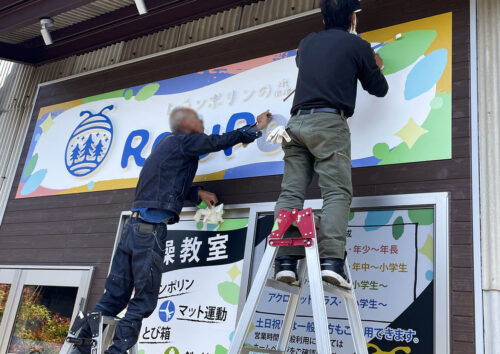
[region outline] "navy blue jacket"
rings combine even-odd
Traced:
[[[179,214],[183,206],[185,200],[190,200],[195,203],[199,202],[198,193],[199,187],[191,187],[198,167],[199,156],[228,148],[239,143],[249,144],[262,135],[254,126],[244,126],[246,127],[221,135],[212,135],[177,132],[168,135],[159,142],[145,162],[140,174],[132,209],[149,208],[168,210],[175,214],[173,222],[177,222]]]

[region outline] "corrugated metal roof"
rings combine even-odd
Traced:
[[[209,16],[181,25],[178,43],[177,46],[185,45],[227,33],[233,32],[239,29],[242,8],[240,7]]]
[[[4,203],[10,191],[10,181],[13,177],[17,163],[17,159],[12,157],[18,155],[24,138],[24,131],[29,119],[29,112],[33,103],[35,86],[32,83],[33,74],[35,71],[35,67],[0,60],[0,206]]]
[[[7,86],[9,81],[9,77],[13,74],[13,68],[15,67],[15,63],[11,62],[5,61],[0,60],[0,112],[6,109],[7,102],[10,100],[7,97]]]
[[[14,142],[19,133],[19,129],[22,119],[18,118],[23,116],[24,107],[18,108],[0,113],[0,139],[2,139],[2,143],[0,146],[0,181],[4,181],[8,167],[8,163],[12,153],[14,146]]]
[[[243,11],[240,29],[246,28],[296,14],[308,11],[313,9],[319,7],[320,0],[266,0],[244,6]]]
[[[123,7],[133,4],[135,0],[98,0],[88,4],[60,14],[53,17],[54,23],[53,27],[50,28],[51,31],[67,27],[74,24],[111,12]],[[15,31],[0,34],[0,41],[8,43],[15,44],[34,38],[40,35],[40,23],[38,22]],[[40,17],[44,16],[40,13]]]
[[[29,81],[34,71],[33,67],[25,65],[21,65],[10,62],[0,61],[0,112],[9,110],[20,107],[24,107],[29,104],[33,97],[30,94],[30,90],[22,84]]]
[[[171,28],[125,42],[123,47],[121,61],[126,61],[173,48],[177,46],[179,31],[181,26],[176,26]]]
[[[107,66],[112,65],[119,62],[124,44],[124,42],[121,42],[114,44],[76,57],[72,71],[72,74],[77,74],[88,71]]]

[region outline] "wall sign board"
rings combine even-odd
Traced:
[[[144,320],[139,339],[139,347],[147,353],[216,353],[222,348],[228,347],[236,322],[246,237],[248,218],[226,220],[224,225],[213,231],[197,229],[195,222],[183,222],[168,233],[165,261],[167,271],[162,278],[157,308],[149,318]]]
[[[159,140],[169,133],[168,114],[175,106],[188,106],[197,110],[203,117],[207,133],[222,133],[231,131],[244,124],[253,123],[257,114],[267,109],[274,113],[274,122],[270,126],[287,123],[292,100],[282,101],[294,88],[297,74],[295,62],[296,51],[292,50],[225,66],[128,88],[41,108],[38,117],[20,182],[17,189],[16,198],[21,198],[96,191],[135,187],[140,170],[146,158]],[[359,86],[356,112],[350,121],[352,137],[352,166],[357,167],[446,159],[451,158],[451,49],[452,33],[451,12],[361,34],[382,57],[385,64],[384,72],[390,87],[388,95],[381,99],[369,96]],[[281,145],[266,143],[264,136],[246,148],[239,146],[202,157],[196,181],[231,179],[281,174],[283,170]],[[403,34],[401,39],[393,40],[398,32]]]
[[[354,198],[349,225],[347,252],[366,339],[372,353],[428,353],[449,354],[448,284],[447,197],[445,193]],[[238,315],[242,309],[249,285],[263,254],[273,222],[272,211],[275,203],[227,205],[227,219],[221,226],[211,225],[202,226],[193,221],[193,208],[185,208],[181,216],[181,222],[169,229],[169,242],[164,262],[170,270],[163,277],[156,311],[143,323],[139,348],[150,354],[177,353],[225,353],[230,344]],[[289,294],[272,289],[264,289],[246,344],[271,350],[276,344]],[[353,353],[350,328],[341,298],[325,294],[333,354]],[[307,286],[301,296],[289,349],[297,353],[314,353],[315,339],[309,293]],[[306,201],[306,206],[317,210],[321,208],[321,200]],[[189,333],[198,333],[195,342]]]
[[[434,209],[389,209],[352,212],[348,232],[348,239],[346,248],[365,337],[369,347],[380,353],[392,352],[400,350],[404,353],[432,353],[434,344],[433,322],[434,312],[433,300],[434,296]],[[284,313],[289,300],[287,293],[272,289],[265,289],[261,299],[247,343],[260,348],[273,348],[282,325]],[[345,354],[354,352],[350,326],[348,321],[343,298],[325,293],[325,298],[333,353]],[[298,353],[308,352],[315,349],[315,335],[309,288],[306,287],[300,296],[298,312],[291,338],[290,349]],[[263,226],[257,229],[265,234],[256,236],[265,244],[258,244],[257,248],[264,249],[266,240],[261,237],[268,235],[273,224],[273,216],[269,215],[258,220]]]

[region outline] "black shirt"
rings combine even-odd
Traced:
[[[296,60],[299,71],[292,111],[292,115],[300,109],[306,109],[330,107],[344,110],[346,117],[353,116],[355,106],[357,89],[357,80],[359,79],[363,88],[371,94],[380,97],[385,96],[388,90],[388,84],[376,63],[371,45],[363,39],[344,30],[335,28],[316,33],[311,33],[300,42]]]

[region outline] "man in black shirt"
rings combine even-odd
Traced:
[[[381,71],[383,65],[382,60],[372,49],[369,43],[354,34],[356,25],[356,12],[359,8],[359,0],[323,0],[321,6],[325,27],[325,31],[310,34],[300,42],[296,60],[299,70],[295,96],[287,131],[291,138],[290,142],[283,141],[285,167],[280,197],[276,205],[275,216],[280,209],[302,209],[306,191],[315,171],[319,174],[319,186],[324,200],[319,227],[318,237],[322,276],[325,281],[347,288],[352,287],[344,272],[345,248],[347,227],[352,197],[350,132],[346,119],[354,114],[358,79],[366,91],[378,97],[386,96],[388,85]],[[303,247],[281,247],[275,263],[276,279],[285,282],[294,282],[297,278],[297,259],[304,257]],[[291,229],[285,237],[297,237],[298,229]]]

